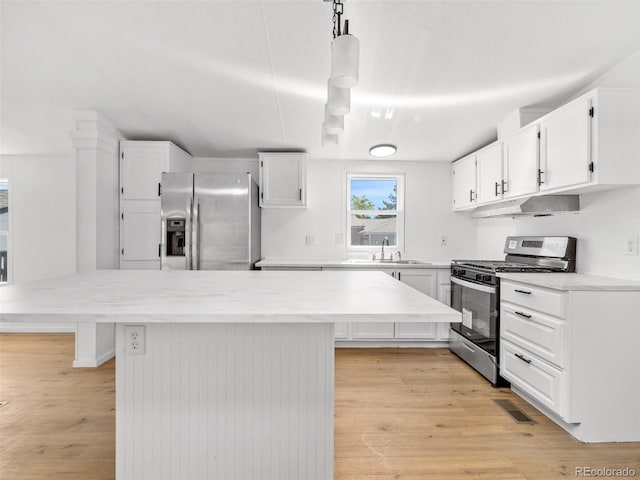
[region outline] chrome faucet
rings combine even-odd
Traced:
[[[388,237],[384,237],[384,238],[381,245],[381,256],[380,260],[383,261],[385,260],[384,249],[385,243],[386,241],[386,245],[389,246],[389,242]]]

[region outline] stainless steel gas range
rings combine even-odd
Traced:
[[[513,237],[506,238],[504,250],[506,257],[504,261],[454,260],[451,266],[451,279],[452,285],[451,306],[462,313],[463,319],[462,323],[452,324],[450,335],[450,350],[474,368],[496,387],[509,384],[499,376],[500,348],[499,334],[500,330],[500,284],[497,272],[575,272],[576,239],[572,237]]]

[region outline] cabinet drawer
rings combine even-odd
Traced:
[[[565,354],[564,340],[565,332],[565,321],[517,306],[502,302],[500,317],[501,321],[500,338],[523,348],[560,368],[564,368]]]
[[[535,356],[511,343],[503,340],[500,345],[502,349],[500,371],[501,375],[523,391],[559,415],[563,418],[567,418],[568,402],[566,376],[565,372],[549,365]]]
[[[519,305],[545,313],[563,318],[565,317],[565,301],[566,293],[558,291],[546,290],[528,285],[524,284],[511,283],[507,281],[501,281],[500,285],[501,291],[501,300]]]

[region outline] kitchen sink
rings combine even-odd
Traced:
[[[431,263],[418,260],[409,259],[393,261],[389,260],[382,260],[378,259],[374,260],[366,259],[350,259],[344,262],[345,264],[368,265],[426,265],[430,265]]]

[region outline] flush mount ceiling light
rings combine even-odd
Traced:
[[[391,156],[396,153],[397,149],[396,146],[389,144],[379,144],[381,145],[376,145],[370,148],[369,152],[370,156],[378,158],[383,158]]]
[[[331,44],[331,73],[328,81],[327,100],[325,107],[325,114],[322,132],[323,145],[337,145],[337,138],[327,138],[327,136],[336,136],[344,132],[344,117],[350,110],[350,88],[356,85],[359,79],[359,42],[357,38],[349,34],[349,20],[344,20],[344,31],[342,27],[343,4],[341,0],[324,0],[333,2],[333,40]]]

